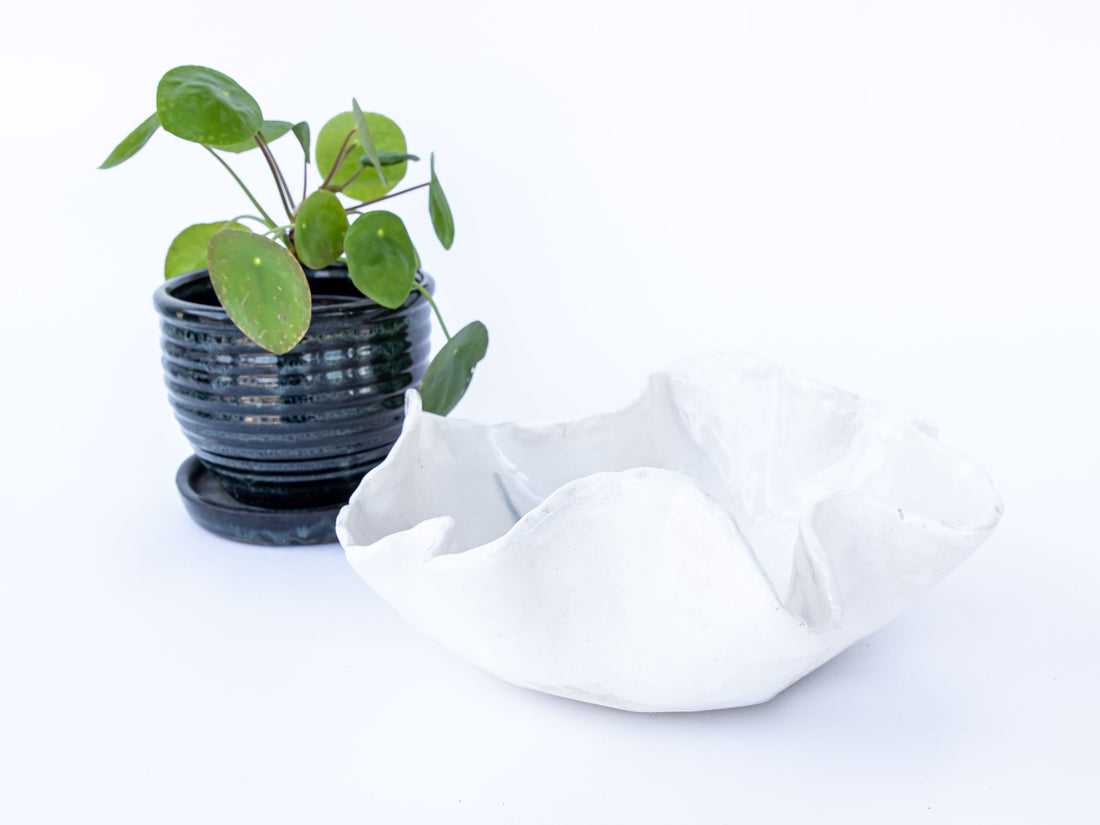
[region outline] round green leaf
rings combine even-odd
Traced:
[[[305,266],[316,269],[328,265],[342,254],[345,235],[349,225],[346,212],[335,194],[326,190],[316,190],[301,204],[295,224],[294,243],[300,260]]]
[[[450,249],[454,239],[454,220],[448,202],[434,170],[434,152],[430,158],[431,175],[429,189],[429,208],[431,220],[436,234],[442,245],[446,249]]]
[[[425,411],[441,415],[450,413],[465,393],[472,379],[475,366],[485,357],[488,345],[488,334],[484,325],[478,320],[463,328],[450,339],[431,362],[421,382],[419,389]]]
[[[276,354],[284,354],[294,347],[308,330],[311,316],[311,298],[308,283],[299,262],[282,246],[260,235],[234,229],[225,229],[214,235],[208,245],[207,260],[211,280],[218,298],[233,322],[251,339],[262,348]]]
[[[212,237],[221,230],[228,228],[249,231],[246,227],[234,221],[218,221],[219,222],[193,224],[180,232],[172,242],[167,253],[165,261],[165,279],[207,267],[207,248]]]
[[[417,257],[404,225],[398,215],[382,210],[362,214],[348,229],[344,241],[350,277],[355,286],[364,294],[383,306],[396,309],[406,300],[414,284]]]
[[[128,135],[124,140],[119,143],[104,162],[98,168],[103,169],[110,168],[123,162],[137,153],[148,141],[160,126],[158,116],[154,113]]]
[[[352,182],[342,191],[349,197],[365,201],[381,197],[393,188],[406,174],[407,161],[385,166],[386,185],[382,182],[373,166],[358,163],[365,151],[357,134],[353,134],[346,145],[351,148],[345,159],[330,180],[330,185],[339,186],[358,173]],[[353,112],[345,112],[334,117],[323,126],[317,137],[315,154],[318,170],[323,175],[328,175],[344,141],[349,132],[354,132],[356,127]],[[364,115],[378,153],[407,153],[407,148],[404,135],[396,123],[382,115],[368,112]]]
[[[258,132],[265,142],[269,144],[285,134],[293,128],[291,123],[283,121],[268,121],[264,120]],[[220,150],[235,153],[241,153],[258,147],[253,135],[240,142],[213,147]]]
[[[215,70],[199,66],[181,66],[171,70],[162,77],[157,89],[157,114],[165,130],[189,141],[214,146],[238,143],[250,139],[261,127],[263,121],[260,108],[254,99],[231,78]]]

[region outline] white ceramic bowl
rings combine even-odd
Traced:
[[[337,532],[354,569],[408,621],[456,653],[513,684],[603,705],[637,711],[680,711],[731,707],[763,702],[897,615],[969,555],[995,528],[1003,507],[986,473],[940,443],[928,423],[746,356],[714,355],[685,361],[651,379],[647,393],[622,411],[559,424],[486,426],[423,414],[416,391],[407,393],[404,431],[386,461],[368,474],[338,518]]]

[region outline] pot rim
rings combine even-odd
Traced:
[[[178,275],[166,280],[158,286],[153,295],[153,303],[159,313],[169,315],[184,313],[195,316],[231,321],[227,312],[220,304],[213,305],[185,300],[173,294],[175,290],[209,277],[208,268],[202,268]],[[380,314],[404,312],[418,301],[425,300],[420,292],[414,289],[402,305],[393,309],[382,306],[366,296],[319,306],[313,302],[311,313],[314,318],[331,316],[335,318],[350,313],[375,310]],[[348,277],[346,264],[336,262],[318,270],[303,268],[307,277],[334,278]],[[416,279],[430,295],[435,293],[435,282],[432,276],[422,270],[417,270]]]

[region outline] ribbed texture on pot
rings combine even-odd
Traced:
[[[430,349],[430,305],[415,291],[402,307],[391,311],[362,296],[348,280],[346,267],[336,265],[324,270],[306,272],[314,297],[311,326],[302,341],[288,353],[277,357],[255,345],[235,327],[217,301],[205,269],[168,280],[155,292],[154,303],[161,316],[162,358],[170,403],[197,456],[234,498],[246,504],[278,509],[321,507],[345,501],[366,472],[384,459],[403,427],[403,391],[418,384],[426,368]],[[429,292],[434,292],[434,281],[424,273],[417,277]]]

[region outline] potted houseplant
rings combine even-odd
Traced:
[[[165,280],[153,297],[161,318],[163,363],[173,409],[196,454],[182,464],[176,480],[190,513],[204,527],[233,538],[267,544],[304,544],[335,540],[334,515],[365,473],[383,459],[402,428],[404,389],[419,385],[425,409],[445,416],[461,398],[489,343],[484,325],[475,321],[451,336],[433,299],[434,280],[420,269],[420,258],[400,217],[375,205],[390,198],[425,188],[433,229],[445,250],[454,242],[454,221],[431,157],[429,181],[393,192],[417,156],[408,153],[402,130],[386,116],[362,111],[357,102],[325,123],[312,146],[321,184],[297,201],[268,145],[289,133],[301,144],[305,182],[309,180],[311,133],[308,123],[266,120],[254,98],[230,77],[204,66],[181,66],[168,71],[157,84],[156,111],[118,145],[99,168],[111,168],[134,156],[159,129],[201,146],[237,181],[255,212],[189,226],[172,240],[165,262]],[[226,156],[247,151],[261,152],[274,179],[284,220],[274,219],[230,166]],[[428,364],[431,314],[442,326],[447,343]]]

